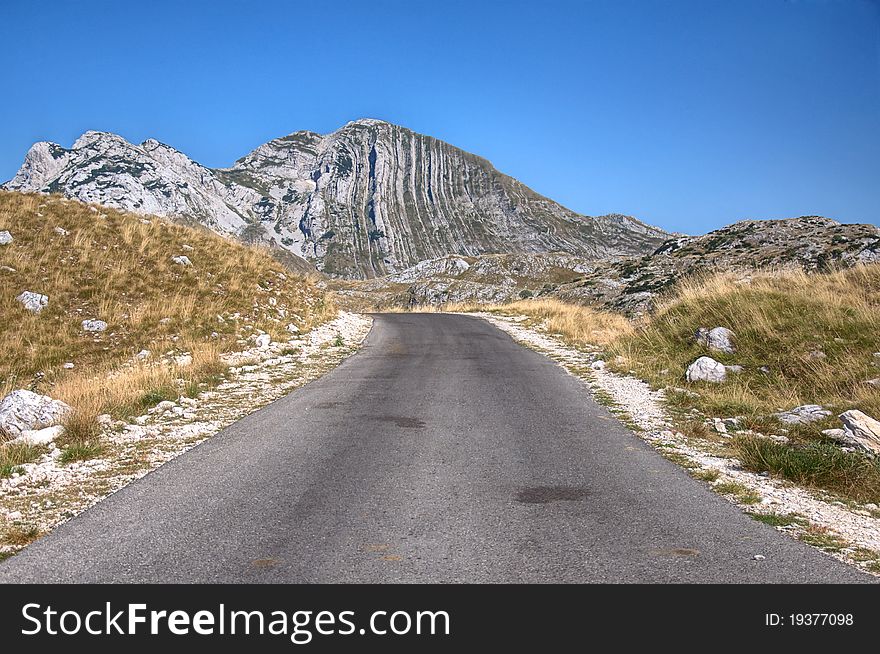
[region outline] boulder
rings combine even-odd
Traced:
[[[775,414],[775,417],[785,424],[807,424],[813,422],[819,421],[831,415],[831,412],[818,405],[807,404],[796,407],[792,410]]]
[[[686,373],[686,379],[690,382],[697,382],[702,381],[714,383],[720,383],[726,380],[727,371],[724,365],[710,357],[704,356],[698,359],[688,366]]]
[[[715,327],[708,332],[707,337],[707,347],[712,351],[716,351],[731,354],[735,353],[736,349],[734,344],[735,334],[734,332],[724,327]]]
[[[40,430],[61,423],[71,410],[67,404],[58,400],[26,390],[16,390],[6,396],[0,403],[0,434],[10,437],[15,437],[25,431]]]
[[[5,230],[0,232],[0,245],[7,245],[13,242],[13,238],[10,232]]]
[[[175,263],[185,266],[192,266],[192,262],[187,256],[183,255],[178,255],[180,256],[175,256],[170,259]]]
[[[880,421],[877,420],[858,410],[850,410],[843,413],[838,416],[843,423],[846,434],[846,440],[864,451],[873,455],[880,455]]]
[[[83,330],[87,332],[104,332],[107,328],[107,324],[105,321],[94,319],[88,319],[81,322]]]
[[[23,304],[26,310],[36,313],[39,313],[48,303],[48,297],[38,293],[30,291],[24,291],[16,297],[16,300]]]

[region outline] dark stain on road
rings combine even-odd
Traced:
[[[375,420],[385,422],[393,423],[398,427],[410,429],[424,429],[427,424],[423,421],[415,418],[399,416],[385,415],[372,417]]]
[[[585,488],[576,486],[541,486],[520,489],[517,493],[516,498],[517,502],[528,504],[545,504],[553,502],[566,501],[576,501],[581,500],[587,497],[589,493]]]

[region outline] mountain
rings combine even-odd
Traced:
[[[467,258],[451,256],[423,262],[407,270],[378,279],[363,282],[331,285],[341,295],[363,303],[405,306],[454,302],[503,302],[529,297],[555,297],[568,302],[592,305],[636,315],[649,311],[659,297],[679,280],[690,276],[727,271],[741,272],[746,279],[751,271],[762,269],[798,268],[809,272],[826,271],[863,264],[880,263],[880,228],[870,224],[845,224],[823,217],[810,216],[790,219],[742,221],[701,236],[678,236],[669,239],[649,254],[602,262],[570,255],[554,254],[487,255]]]
[[[588,217],[571,211],[497,170],[486,160],[441,141],[383,121],[362,118],[326,135],[302,131],[268,142],[225,169],[209,169],[176,150],[151,138],[137,146],[114,134],[87,131],[68,149],[47,141],[34,144],[19,171],[3,188],[11,190],[57,192],[86,202],[191,221],[248,242],[264,242],[308,260],[320,271],[339,277],[370,278],[400,271],[423,261],[451,254],[474,256],[489,253],[536,253],[560,251],[595,260],[651,252],[670,235],[623,215]]]

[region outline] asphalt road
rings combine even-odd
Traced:
[[[546,358],[514,343],[505,333],[474,317],[434,314],[379,314],[363,349],[331,373],[260,410],[73,519],[0,566],[1,582],[852,582],[872,579],[751,519],[660,456],[594,402],[582,384]]]

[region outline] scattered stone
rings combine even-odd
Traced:
[[[62,236],[66,236],[69,235],[69,231],[59,226],[54,227],[54,232]]]
[[[759,371],[765,374],[769,374],[771,373],[771,369],[767,366],[761,366],[759,369]]]
[[[194,251],[194,248],[191,246],[187,244],[185,244],[180,247],[185,251]]]
[[[11,443],[25,443],[31,445],[46,445],[52,442],[64,432],[64,427],[60,424],[36,430],[27,430],[20,432],[18,436],[11,441]]]
[[[819,360],[826,359],[827,355],[821,350],[814,350],[808,353],[807,358],[813,360]]]
[[[65,369],[72,369],[75,367],[74,363],[70,362],[65,362],[62,367]]]
[[[726,381],[726,369],[724,365],[710,357],[704,356],[698,359],[688,366],[686,373],[686,379],[690,382],[696,382],[703,381],[713,383],[720,383]]]
[[[97,416],[96,420],[98,424],[104,427],[108,427],[112,426],[114,421],[110,414],[101,414]]]
[[[605,369],[606,367],[606,362],[602,360],[598,360],[593,362],[590,366],[592,370],[595,370],[600,371]]]
[[[3,265],[4,266],[0,266],[0,271],[11,273],[15,273],[16,271],[17,270],[9,266]]]
[[[24,291],[16,297],[16,300],[23,304],[26,310],[36,313],[39,313],[48,303],[48,297],[45,295],[30,291]]]
[[[740,365],[726,365],[725,368],[728,373],[735,374],[740,374],[744,371],[744,367]]]
[[[291,323],[286,326],[286,330],[290,333],[299,333],[299,329],[295,324]]]
[[[0,403],[0,434],[5,434],[13,437],[25,431],[39,430],[59,424],[71,410],[67,404],[58,400],[54,400],[50,397],[22,389],[11,392]]]
[[[708,332],[707,339],[707,346],[712,351],[717,351],[733,355],[736,351],[734,340],[736,336],[734,332],[724,327],[715,327]]]
[[[108,326],[106,322],[101,320],[95,319],[88,319],[81,322],[83,330],[87,332],[102,332],[106,330]]]
[[[713,418],[712,420],[715,431],[720,434],[727,435],[728,431],[727,430],[727,426],[725,423],[725,421],[719,418]]]
[[[179,255],[171,258],[174,263],[185,266],[192,266],[192,262],[187,256],[183,255]]]
[[[846,430],[839,428],[830,429],[822,430],[821,434],[831,439],[842,443],[846,441]]]
[[[709,329],[705,327],[699,327],[694,334],[694,338],[695,342],[704,347],[708,346]]]
[[[192,398],[186,397],[182,397],[179,399],[179,403],[183,406],[190,407],[194,407],[198,404],[196,400]]]
[[[865,383],[872,386],[879,388],[880,388],[880,378],[875,378],[873,379],[867,380]]]
[[[13,242],[13,237],[9,231],[3,230],[5,231],[0,231],[0,245],[7,245]]]
[[[163,400],[157,404],[155,408],[157,412],[164,412],[172,409],[176,406],[175,403],[168,400]]]
[[[838,417],[844,424],[847,441],[862,450],[873,455],[880,454],[880,422],[864,413],[858,410],[850,410],[843,413]]]
[[[766,559],[767,558],[763,555],[757,554],[753,556],[753,560],[758,561],[762,561]]]
[[[143,360],[149,357],[150,357],[151,353],[149,350],[143,349],[142,350],[138,352],[135,356],[138,360]]]
[[[269,334],[259,334],[255,339],[255,344],[259,349],[264,350],[268,348],[271,342],[271,338]]]
[[[831,412],[818,405],[809,404],[799,406],[789,411],[774,414],[777,419],[786,424],[807,424],[813,422],[819,421],[831,415]]]

